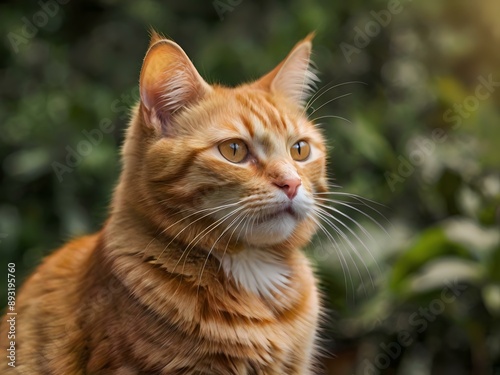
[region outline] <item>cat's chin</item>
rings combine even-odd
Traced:
[[[299,221],[297,217],[286,212],[263,221],[256,221],[244,234],[245,242],[251,245],[260,247],[276,245],[285,241],[292,235]]]

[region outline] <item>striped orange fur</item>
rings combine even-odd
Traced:
[[[178,44],[154,34],[142,68],[140,82],[141,100],[135,108],[122,151],[123,170],[115,192],[108,220],[99,233],[74,240],[45,259],[23,286],[17,299],[18,324],[16,368],[0,365],[1,374],[107,375],[166,374],[271,375],[304,375],[314,373],[315,344],[320,306],[315,277],[308,261],[301,251],[316,230],[313,193],[326,191],[324,140],[318,130],[305,116],[305,102],[315,78],[309,67],[312,35],[298,43],[280,65],[259,80],[233,88],[206,84]],[[6,324],[3,318],[0,336],[2,350],[6,345]]]

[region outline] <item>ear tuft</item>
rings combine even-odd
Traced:
[[[149,47],[150,47],[160,40],[168,40],[168,38],[164,36],[165,35],[159,33],[151,27],[149,31],[150,37],[150,42]]]
[[[254,85],[288,97],[300,106],[304,106],[307,99],[315,89],[315,83],[319,80],[315,72],[311,65],[310,57],[312,49],[312,40],[314,37],[314,31],[305,38],[296,44],[295,46],[285,59],[274,69],[256,82]]]

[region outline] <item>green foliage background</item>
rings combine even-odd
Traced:
[[[128,120],[127,109],[136,100],[139,71],[148,43],[148,29],[150,25],[180,43],[208,81],[232,85],[258,77],[276,65],[299,39],[316,29],[314,59],[325,91],[312,106],[331,147],[329,170],[337,191],[358,194],[377,204],[338,194],[331,197],[347,201],[357,210],[338,203],[332,206],[361,223],[366,232],[347,217],[336,213],[346,237],[319,235],[308,250],[317,265],[329,310],[322,345],[330,354],[324,360],[328,374],[500,374],[500,136],[499,85],[478,89],[484,80],[500,81],[500,4],[495,0],[400,1],[354,0],[347,2],[324,0],[260,1],[240,0],[202,1],[139,1],[95,0],[60,4],[34,36],[23,33],[24,17],[32,22],[43,9],[39,2],[3,2],[0,6],[0,70],[0,247],[1,275],[6,275],[7,263],[15,261],[20,279],[30,272],[44,256],[72,237],[97,230],[105,219],[111,193],[120,169],[118,152]],[[65,163],[69,147],[76,150],[88,133],[109,119],[113,127],[61,181],[53,169],[53,162]],[[399,11],[377,28],[374,20],[397,3]],[[5,276],[0,282],[1,306],[6,302]],[[449,283],[454,283],[456,294],[450,295]],[[359,31],[373,35],[360,40]]]

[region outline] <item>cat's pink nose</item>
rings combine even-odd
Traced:
[[[300,187],[301,183],[301,179],[297,177],[291,177],[289,178],[284,178],[274,182],[274,184],[284,191],[287,196],[291,200],[297,195],[299,187]]]

